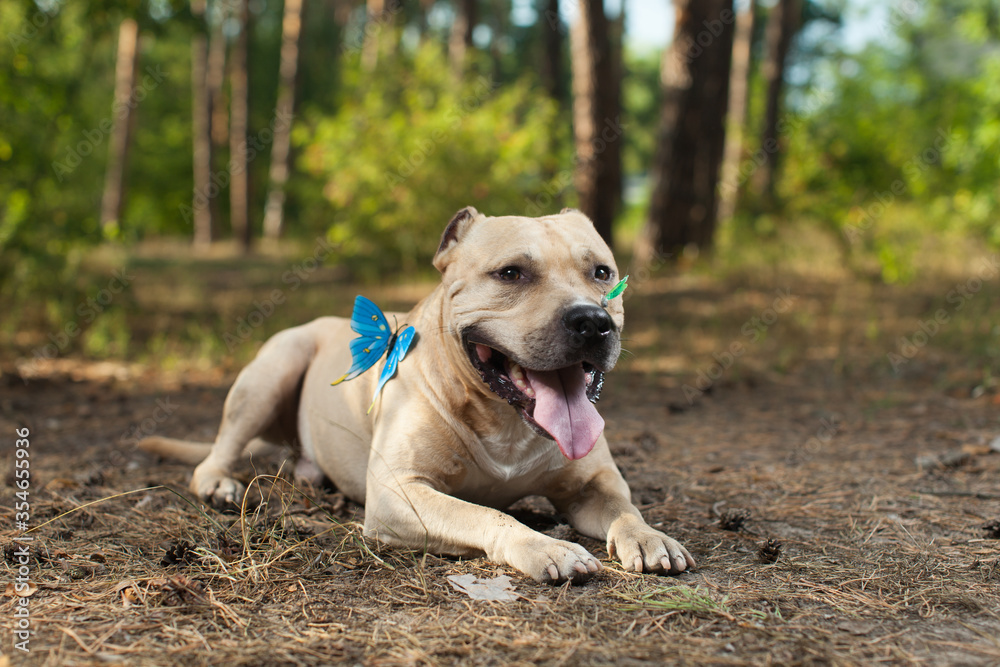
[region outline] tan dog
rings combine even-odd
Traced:
[[[623,310],[621,298],[601,308],[601,298],[620,280],[612,254],[587,217],[572,209],[543,218],[486,217],[470,207],[458,212],[446,228],[434,260],[443,282],[399,322],[415,326],[417,339],[367,415],[380,366],[336,387],[330,384],[351,366],[349,343],[354,336],[348,319],[328,317],[274,335],[240,374],[227,397],[217,441],[195,471],[190,488],[202,499],[225,503],[239,502],[244,490],[230,472],[255,437],[301,443],[302,457],[296,472],[308,474],[311,461],[348,497],[366,506],[365,534],[392,545],[444,554],[487,557],[543,581],[584,580],[602,568],[599,561],[580,546],[533,531],[500,510],[527,495],[545,495],[579,533],[607,541],[608,549],[628,570],[677,573],[694,566],[694,560],[678,542],[648,526],[630,500],[630,491],[612,460],[603,432],[604,423],[592,404],[619,355]],[[140,444],[143,449],[169,455],[194,444],[153,437]]]

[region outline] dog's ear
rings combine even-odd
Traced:
[[[577,218],[581,218],[586,221],[593,225],[594,224],[591,218],[579,209],[570,207],[566,207],[560,211],[559,215],[564,216],[571,216]]]
[[[560,211],[560,215],[567,215],[580,218],[587,221],[592,225],[594,224],[592,219],[585,213],[581,210],[577,208],[570,207],[566,207]]]
[[[433,260],[434,266],[443,273],[449,262],[450,251],[461,239],[473,221],[482,215],[474,207],[468,206],[457,212],[449,222],[443,234],[437,251]]]

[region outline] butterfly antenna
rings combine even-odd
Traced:
[[[627,275],[607,293],[601,298],[601,306],[606,307],[611,300],[622,294],[627,287],[627,281],[630,276]]]

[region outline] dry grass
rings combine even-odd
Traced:
[[[34,531],[31,654],[13,656],[15,664],[438,665],[712,664],[716,665],[999,664],[1000,654],[1000,546],[990,525],[1000,519],[1000,456],[987,446],[1000,432],[1000,397],[990,371],[996,369],[995,279],[895,375],[885,355],[940,306],[959,275],[930,276],[904,289],[814,275],[743,275],[735,272],[722,279],[701,275],[630,278],[629,356],[609,379],[601,405],[612,449],[647,520],[684,542],[700,562],[697,571],[672,578],[629,574],[608,559],[603,545],[575,534],[538,498],[517,505],[517,517],[548,534],[579,541],[605,560],[606,570],[585,586],[542,586],[482,559],[457,560],[384,548],[361,537],[363,511],[330,489],[297,489],[274,477],[276,462],[257,462],[263,505],[238,515],[219,514],[188,499],[186,467],[150,460],[122,445],[121,436],[150,416],[164,398],[175,407],[169,418],[153,425],[159,434],[211,438],[231,374],[207,370],[169,373],[136,366],[105,372],[90,364],[63,360],[26,385],[8,372],[0,386],[0,433],[27,424],[32,430],[32,520]],[[520,600],[505,603],[475,602],[448,585],[447,575],[472,572],[482,577],[511,574]],[[773,304],[776,289],[791,287],[796,302],[754,343],[740,332],[744,324]],[[747,351],[690,402],[684,392],[736,340]],[[14,580],[12,488],[7,474],[1,497],[6,581]],[[0,598],[0,651],[12,654],[13,600]],[[958,453],[945,464],[918,467],[916,459]],[[12,466],[8,448],[2,470]]]

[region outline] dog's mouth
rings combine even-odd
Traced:
[[[556,441],[563,454],[572,461],[581,458],[590,452],[603,430],[604,422],[593,405],[599,398],[604,379],[603,372],[588,362],[584,361],[559,369],[543,371],[526,368],[495,348],[476,342],[466,341],[466,348],[471,362],[491,391],[517,409],[524,420],[538,433]]]

